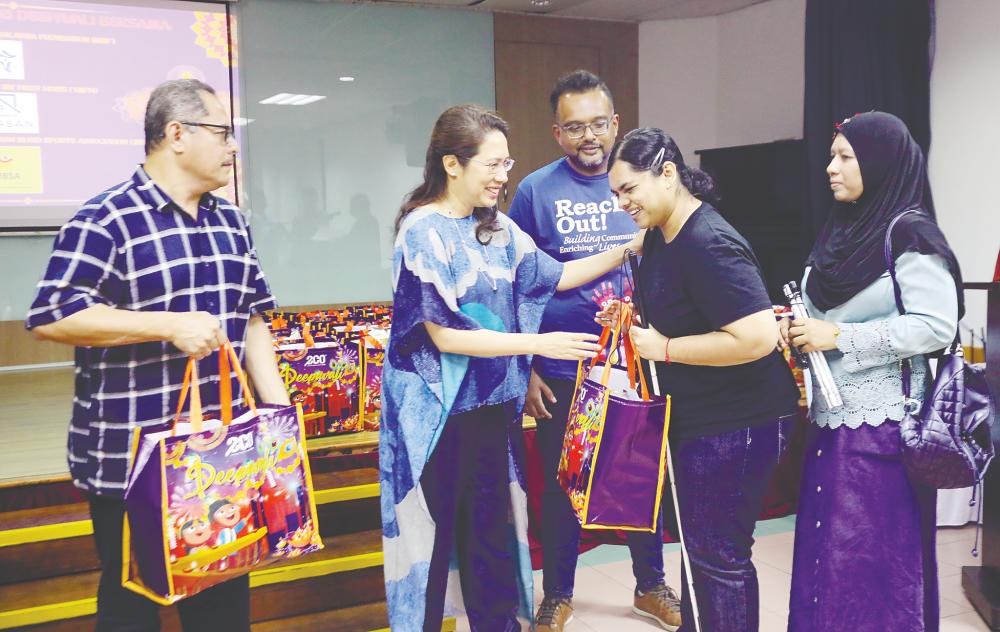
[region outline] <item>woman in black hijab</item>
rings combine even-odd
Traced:
[[[924,355],[945,348],[955,337],[962,310],[961,279],[957,261],[936,223],[923,153],[901,120],[888,113],[870,112],[853,116],[837,126],[827,170],[836,202],[807,262],[802,295],[814,319],[793,322],[784,339],[804,351],[823,351],[845,405],[829,410],[821,397],[811,399],[810,425],[797,522],[788,632],[847,629],[857,632],[921,632],[938,630],[939,615],[935,544],[936,491],[910,482],[900,458],[899,421],[903,414],[901,359],[911,358],[913,396],[921,398],[932,378]],[[906,313],[898,312],[884,253],[885,234],[892,221],[912,208],[893,226],[891,251]]]

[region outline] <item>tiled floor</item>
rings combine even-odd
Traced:
[[[567,632],[652,632],[660,628],[631,613],[632,593],[634,583],[627,547],[605,545],[582,555],[576,579],[574,620],[567,626]],[[758,522],[754,558],[759,578],[761,598],[760,632],[786,632],[790,586],[794,517]],[[940,528],[938,535],[939,578],[941,597],[941,632],[989,632],[987,627],[964,596],[960,583],[960,570],[963,565],[979,565],[979,560],[970,555],[974,537],[974,527],[970,525],[962,528]],[[665,563],[668,584],[680,588],[680,553],[677,545],[665,545]],[[540,600],[541,572],[535,572],[536,600]],[[468,624],[460,618],[458,628],[460,632],[469,631]]]

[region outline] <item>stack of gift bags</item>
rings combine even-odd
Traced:
[[[388,338],[392,312],[389,305],[358,305],[339,309],[298,312],[273,311],[267,315],[278,358],[279,370],[293,403],[301,404],[304,412],[307,438],[341,433],[378,430],[381,398],[381,375],[385,344]]]

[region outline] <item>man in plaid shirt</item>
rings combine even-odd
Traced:
[[[75,394],[68,444],[68,460],[74,483],[86,492],[90,505],[96,545],[103,569],[98,592],[98,630],[160,630],[158,606],[121,586],[123,499],[130,462],[131,437],[141,429],[168,427],[176,408],[188,356],[198,357],[201,392],[206,413],[219,409],[218,347],[228,338],[248,370],[261,401],[288,405],[289,400],[277,370],[269,330],[260,313],[277,306],[259,265],[245,216],[235,207],[209,193],[229,183],[237,150],[228,114],[212,88],[196,80],[174,80],[160,85],[151,94],[145,114],[145,162],[126,180],[93,198],[61,229],[26,322],[37,338],[75,345]],[[179,611],[184,630],[249,630],[249,580],[245,575],[180,602]],[[234,406],[242,406],[243,398],[238,381],[233,381]]]

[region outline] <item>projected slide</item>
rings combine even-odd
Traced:
[[[37,0],[0,3],[0,228],[35,227],[59,227],[85,200],[127,177],[143,159],[143,116],[149,93],[160,81],[177,78],[197,78],[213,86],[227,106],[230,100],[230,54],[225,7],[216,3],[137,0],[131,4]]]

